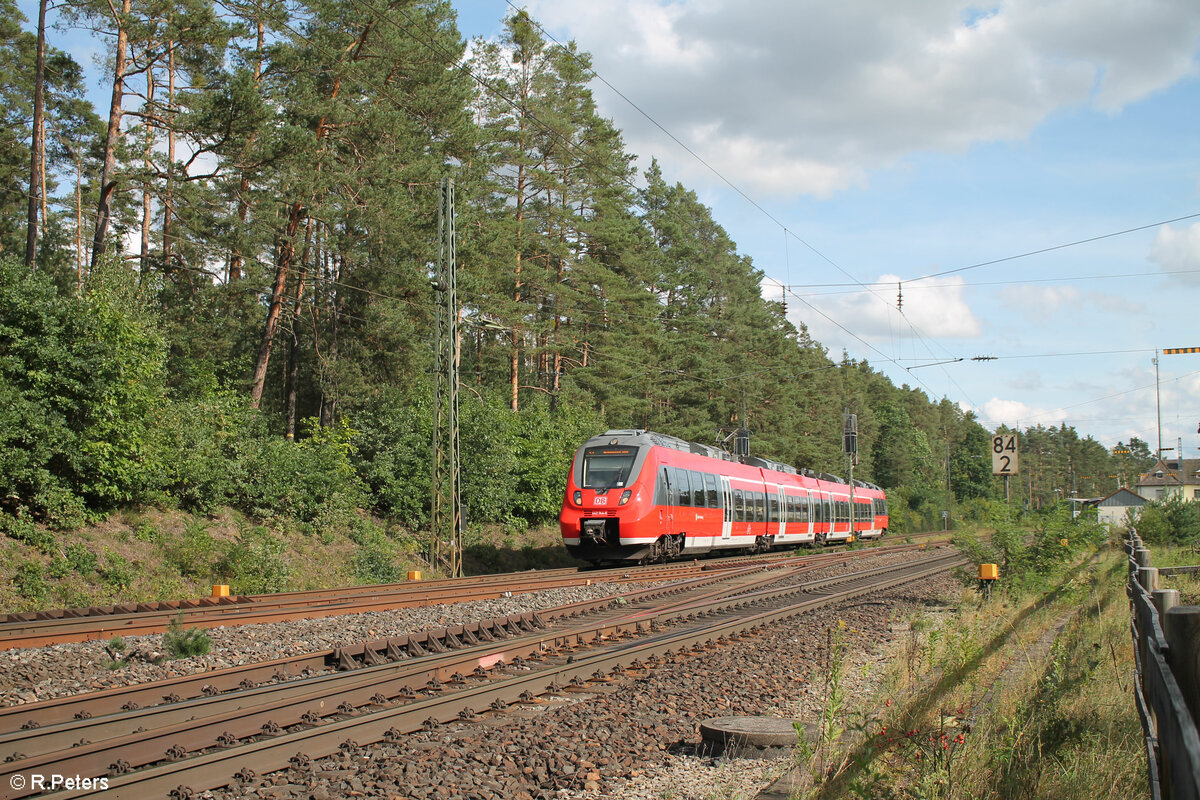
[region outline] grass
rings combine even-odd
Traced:
[[[847,732],[840,752],[819,760],[810,745],[801,746],[797,757],[807,765],[825,767],[794,795],[805,800],[844,798],[919,800],[1055,798],[1126,798],[1147,796],[1145,753],[1132,693],[1133,660],[1125,595],[1126,561],[1120,550],[1105,549],[1091,566],[1066,569],[1039,590],[1016,597],[998,595],[986,604],[971,590],[953,599],[949,614],[914,616],[873,698],[857,707],[838,711]],[[827,697],[827,714],[844,701],[831,691]]]
[[[367,517],[356,518],[355,527],[324,537],[286,520],[252,520],[228,508],[211,516],[146,507],[119,511],[82,529],[52,534],[34,524],[18,520],[0,527],[0,613],[209,596],[212,584],[230,584],[234,594],[341,587],[400,579],[410,570],[420,570],[431,578],[439,577],[421,558],[424,547],[418,535]],[[540,566],[535,558],[525,566]]]

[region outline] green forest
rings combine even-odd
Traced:
[[[66,0],[58,9],[70,27],[92,31],[108,45],[105,109],[84,100],[83,67],[9,0],[4,5],[0,68],[4,115],[0,168],[0,524],[10,538],[70,542],[69,532],[123,508],[153,505],[203,515],[225,508],[323,533],[361,530],[364,524],[418,540],[430,517],[435,292],[429,278],[438,253],[439,183],[455,179],[461,340],[463,502],[468,529],[496,524],[515,531],[554,522],[571,453],[586,438],[608,428],[646,428],[709,444],[732,425],[750,428],[752,453],[843,476],[842,413],[858,414],[860,462],[854,474],[889,490],[894,530],[915,530],[982,513],[1005,492],[991,472],[990,432],[958,404],[891,381],[866,362],[830,353],[762,292],[762,276],[688,187],[667,181],[656,162],[640,173],[618,130],[596,111],[587,52],[553,43],[521,12],[508,18],[500,41],[464,41],[448,2],[353,0],[177,0]],[[1020,431],[1022,473],[1011,489],[1014,499],[1041,509],[1064,497],[1105,495],[1146,468],[1151,451],[1135,438],[1118,454],[1065,425]]]

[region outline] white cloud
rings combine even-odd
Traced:
[[[1012,428],[1025,428],[1041,424],[1046,425],[1059,423],[1046,420],[1061,420],[1067,417],[1065,409],[1049,409],[1032,406],[1020,401],[993,397],[974,410],[984,425],[992,429],[1002,424]]]
[[[878,345],[904,340],[930,341],[978,337],[981,332],[981,323],[963,297],[964,281],[958,277],[934,279],[904,283],[903,316],[896,309],[898,275],[884,274],[875,283],[884,284],[886,288],[831,294],[788,293],[787,298],[790,320],[796,325],[805,324],[813,336],[835,353],[844,347],[872,359],[880,353],[864,352],[860,341],[847,333],[846,328],[866,342]],[[767,299],[778,300],[781,295],[780,282],[767,277],[763,282],[763,294]]]
[[[1036,287],[1026,284],[1016,286],[1006,287],[999,293],[1006,305],[1021,314],[1031,323],[1053,323],[1053,317],[1063,309],[1075,309],[1080,307],[1082,294],[1076,286],[1037,285]]]
[[[977,142],[1023,139],[1049,115],[1063,108],[1086,106],[1113,113],[1196,72],[1196,50],[1200,27],[1200,5],[1191,0],[1004,0],[984,14],[969,0],[932,0],[912,5],[883,0],[831,3],[820,0],[758,0],[748,4],[727,0],[532,0],[530,10],[553,30],[564,31],[593,55],[598,72],[706,160],[750,189],[782,195],[824,195],[863,183],[867,171],[892,164],[913,151],[960,151]],[[597,85],[604,112],[614,117],[634,152],[700,169],[639,113]]]
[[[1148,256],[1148,260],[1159,265],[1165,272],[1178,272],[1190,270],[1200,270],[1200,223],[1194,223],[1186,228],[1177,229],[1170,225],[1164,225],[1158,230]],[[1200,273],[1189,275],[1174,275],[1172,279],[1194,284],[1200,284]]]

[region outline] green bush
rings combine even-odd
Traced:
[[[98,558],[81,543],[76,542],[69,545],[65,552],[65,560],[69,567],[85,578],[98,570]]]
[[[155,308],[139,290],[136,276],[115,260],[93,271],[81,295],[61,293],[44,274],[29,272],[9,258],[0,260],[0,486],[6,487],[0,502],[11,514],[25,508],[53,525],[65,527],[80,523],[84,500],[102,508],[152,495],[159,454],[149,444],[149,422],[164,401],[166,341],[160,332]]]
[[[386,542],[378,541],[364,545],[354,556],[354,576],[357,581],[364,584],[393,583],[402,579],[403,573],[395,561],[394,549],[388,546]]]
[[[953,542],[974,566],[960,574],[965,584],[973,584],[977,579],[976,567],[985,562],[999,565],[1001,586],[1008,592],[1018,593],[1043,586],[1047,578],[1057,575],[1066,567],[1077,562],[1083,554],[1106,541],[1108,533],[1104,526],[1089,518],[1073,518],[1069,504],[1060,504],[1031,519],[1032,525],[1018,523],[1016,513],[1002,506],[997,509],[998,515],[987,521],[987,526],[996,529],[988,542],[981,540],[971,528],[956,532]]]
[[[355,421],[358,430],[352,462],[367,487],[371,507],[379,514],[399,520],[414,527],[427,526],[431,491],[432,403],[428,395],[405,396],[393,391],[377,397],[371,407],[363,409],[356,414]],[[468,430],[474,431],[473,425],[468,425]]]
[[[1172,496],[1163,501],[1150,501],[1143,507],[1135,525],[1139,534],[1148,544],[1183,544],[1192,545],[1200,543],[1200,504],[1188,502],[1177,496]]]
[[[237,542],[230,546],[217,568],[218,573],[226,576],[233,592],[240,595],[273,593],[288,590],[290,574],[284,555],[286,543],[263,527],[249,527],[241,531]]]
[[[137,576],[138,571],[136,566],[127,559],[117,554],[106,550],[103,565],[98,571],[103,583],[115,590],[120,591],[128,589],[133,583]]]
[[[251,438],[244,439],[235,444],[230,477],[235,503],[249,513],[260,516],[282,516],[308,523],[322,517],[350,515],[366,499],[366,488],[356,473],[352,461],[355,433],[346,420],[324,429],[312,418],[302,421],[304,437],[295,442],[270,435],[260,426]]]
[[[190,519],[185,522],[184,532],[175,540],[165,542],[161,545],[165,561],[176,568],[182,576],[197,578],[206,578],[211,576],[216,563],[222,557],[218,544],[201,521],[194,519]]]
[[[164,454],[160,485],[183,509],[205,513],[227,504],[238,495],[231,466],[237,450],[236,445],[267,434],[260,427],[256,430],[252,423],[254,414],[247,400],[230,393],[215,392],[209,396],[196,399],[181,399],[165,405],[160,411],[154,430],[156,445]]]
[[[37,526],[32,520],[25,516],[11,517],[4,515],[0,515],[0,530],[10,538],[24,543],[45,554],[52,554],[57,552],[57,541],[54,535],[48,531]]]

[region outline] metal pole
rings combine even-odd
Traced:
[[[432,562],[454,576],[462,575],[462,528],[459,403],[459,375],[461,348],[459,336],[459,310],[457,302],[457,276],[454,196],[454,181],[444,177],[440,189],[439,220],[439,255],[432,284],[437,293],[435,320],[435,374],[431,520],[432,538],[430,553]]]
[[[439,206],[438,224],[439,250],[431,283],[435,291],[434,363],[433,374],[434,382],[432,446],[431,507],[430,519],[431,539],[429,555],[431,567],[441,568],[443,559],[443,537],[445,530],[445,467],[446,455],[443,438],[443,377],[446,359],[446,320],[444,299],[445,275],[445,250],[446,210],[443,201]]]
[[[1161,407],[1159,373],[1159,364],[1158,351],[1156,348],[1153,362],[1155,367],[1156,379],[1156,399],[1158,448],[1156,454],[1157,459],[1161,459],[1162,449]]]
[[[449,408],[449,458],[452,543],[451,572],[455,577],[463,575],[462,555],[463,549],[463,518],[461,500],[460,424],[459,411],[459,372],[461,357],[461,347],[459,327],[459,309],[457,301],[457,274],[454,181],[450,177],[442,180],[442,191],[447,224],[446,241],[447,314],[448,324],[448,354],[447,373]]]

